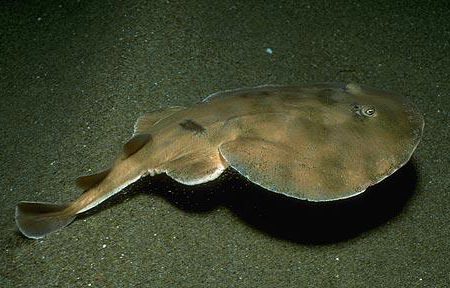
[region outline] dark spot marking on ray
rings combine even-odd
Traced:
[[[178,124],[184,129],[192,132],[195,134],[203,134],[206,132],[206,128],[205,128],[196,122],[190,119],[187,119],[182,122]]]

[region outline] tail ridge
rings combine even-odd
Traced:
[[[76,218],[76,214],[65,209],[70,205],[68,204],[58,204],[39,202],[19,202],[16,207],[15,218],[17,226],[21,233],[23,233],[26,237],[36,239],[42,238],[48,234],[58,230],[68,225]]]

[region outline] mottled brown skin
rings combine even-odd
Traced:
[[[123,152],[109,171],[80,179],[79,184],[88,190],[68,206],[61,206],[59,210],[49,204],[20,202],[16,210],[16,220],[20,231],[30,238],[39,238],[70,223],[76,215],[90,209],[118,192],[127,185],[148,174],[165,173],[177,181],[189,185],[193,185],[210,181],[218,177],[224,169],[230,166],[255,183],[269,190],[296,198],[314,201],[326,201],[350,197],[359,193],[390,175],[408,161],[420,140],[424,124],[422,116],[401,97],[384,92],[349,84],[321,84],[301,87],[275,86],[266,86],[221,92],[211,95],[203,102],[190,107],[173,107],[151,113],[140,118],[136,124],[134,137],[126,144]]]

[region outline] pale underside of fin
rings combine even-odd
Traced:
[[[326,201],[347,198],[363,192],[365,188],[356,190],[354,186],[338,190],[329,185],[326,172],[316,165],[305,160],[293,149],[281,143],[277,143],[266,141],[261,139],[245,138],[241,138],[236,140],[222,144],[219,149],[223,157],[229,164],[229,165],[251,181],[271,191],[299,199],[314,201]]]
[[[192,154],[184,156],[165,164],[164,170],[166,171],[166,174],[178,182],[187,185],[195,185],[211,181],[219,177],[226,168],[227,164],[223,160],[217,150],[215,152]]]

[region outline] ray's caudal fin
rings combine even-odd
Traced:
[[[66,209],[70,206],[66,204],[57,204],[38,202],[20,202],[16,207],[15,218],[18,229],[27,237],[35,239],[43,238],[47,234],[60,229],[70,224],[75,219],[76,215],[71,209]]]

